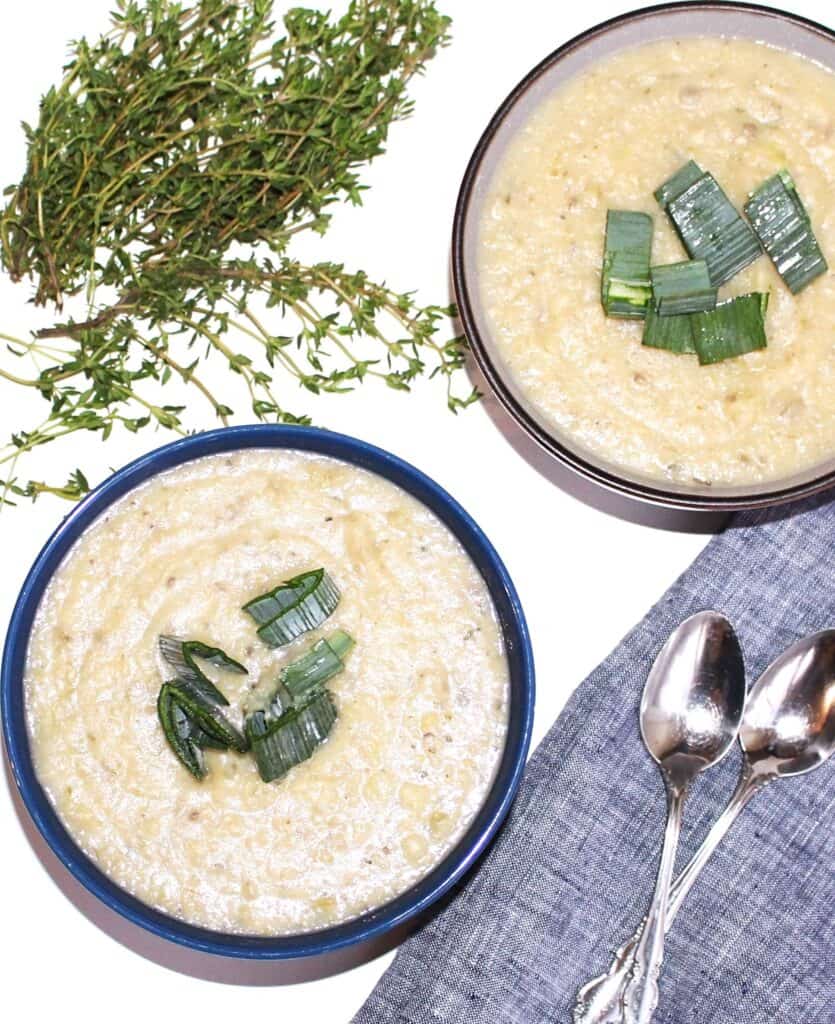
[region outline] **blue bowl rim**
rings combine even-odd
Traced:
[[[3,653],[0,698],[4,739],[15,782],[28,813],[53,852],[77,880],[111,910],[158,937],[203,953],[253,960],[284,960],[321,955],[378,937],[426,911],[456,884],[479,859],[505,818],[520,783],[530,743],[535,695],[534,662],[527,625],[517,592],[499,556],[479,526],[453,497],[420,470],[394,455],[359,439],[313,427],[256,424],[216,429],[177,440],[145,454],[116,471],[81,501],[61,522],[42,549],[25,579],[12,614]],[[23,672],[33,618],[45,589],[62,559],[87,527],[116,500],[157,474],[205,455],[227,453],[249,448],[289,448],[330,456],[376,473],[412,494],[438,516],[459,540],[485,579],[502,628],[511,676],[508,734],[500,765],[484,804],[459,842],[429,874],[391,901],[349,921],[316,931],[280,936],[254,936],[220,932],[192,925],[151,907],[112,882],[77,845],[56,814],[35,773],[30,753],[23,695]]]

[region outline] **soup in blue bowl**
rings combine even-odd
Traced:
[[[236,957],[276,959],[323,954],[382,935],[423,913],[473,865],[503,820],[519,782],[529,742],[535,689],[531,650],[520,602],[503,564],[477,525],[445,491],[409,464],[358,440],[310,427],[246,426],[196,435],[159,449],[112,475],[65,519],[39,556],[21,591],[8,632],[1,679],[6,747],[24,804],[49,845],[79,881],[111,908],[156,935],[202,951]]]

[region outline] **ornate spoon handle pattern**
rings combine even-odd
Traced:
[[[644,918],[633,936],[618,948],[608,971],[585,984],[578,992],[573,1015],[574,1024],[625,1024],[625,994],[635,967],[635,957],[646,922]],[[668,930],[682,904],[703,868],[740,813],[754,795],[773,779],[772,775],[755,774],[746,761],[734,793],[720,816],[714,823],[700,847],[673,884],[667,908],[665,925]]]

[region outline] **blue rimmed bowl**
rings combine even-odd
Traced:
[[[519,784],[529,746],[534,704],[534,667],[526,623],[515,588],[493,546],[467,512],[440,486],[408,463],[376,447],[347,436],[309,427],[254,425],[216,430],[182,439],[151,452],[119,470],[86,497],[61,523],[37,558],[24,583],[13,612],[5,644],[2,667],[2,717],[4,737],[13,775],[24,805],[48,845],[74,877],[109,908],[156,936],[204,953],[255,960],[283,960],[332,954],[347,947],[375,940],[404,927],[423,914],[467,872],[489,844],[506,815]],[[100,514],[131,490],[158,474],[203,456],[252,448],[294,449],[329,456],[383,476],[422,502],[452,531],[482,575],[494,603],[507,654],[510,679],[509,723],[505,746],[498,771],[483,805],[459,843],[428,875],[395,899],[348,922],[317,931],[274,937],[235,935],[193,926],[146,905],[115,884],[85,855],[60,821],[39,782],[33,766],[25,713],[23,680],[29,640],[37,608],[49,582],[71,547]]]

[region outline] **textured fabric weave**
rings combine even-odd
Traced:
[[[650,900],[662,834],[665,805],[661,776],[641,743],[638,724],[640,694],[652,661],[668,634],[689,614],[712,606],[727,613],[742,640],[750,683],[782,649],[809,632],[835,626],[835,498],[831,495],[793,508],[738,516],[708,547],[606,661],[584,682],[532,757],[510,818],[485,858],[446,907],[405,944],[355,1020],[355,1024],[569,1024],[577,986],[608,967],[613,949],[632,933]],[[669,933],[656,1024],[834,1024],[835,1004],[835,758],[807,776],[775,782],[753,800],[709,862]],[[738,749],[700,777],[686,806],[678,869],[686,862],[727,800],[736,781],[741,756]]]

